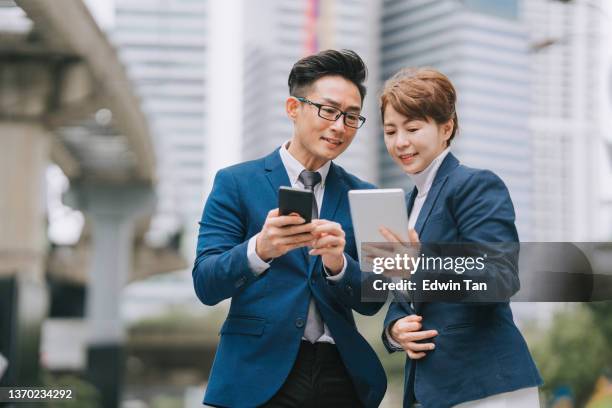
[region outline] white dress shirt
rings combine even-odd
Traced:
[[[299,176],[305,168],[299,161],[290,154],[288,150],[289,142],[285,142],[278,151],[292,187],[303,188],[305,187],[299,180]],[[258,233],[249,240],[247,248],[247,256],[250,268],[256,274],[261,274],[270,267],[270,263],[264,261],[256,254],[256,241]],[[319,212],[321,211],[325,187],[325,182],[331,165],[331,161],[329,161],[316,171],[321,175],[321,182],[316,185],[313,191]],[[335,343],[327,326],[324,321],[324,334],[316,341],[319,342]],[[346,270],[347,264],[346,258],[344,258],[344,265],[340,273],[335,275],[331,275],[325,270],[328,279],[334,281],[339,281],[343,276]]]

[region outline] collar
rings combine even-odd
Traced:
[[[296,158],[291,155],[287,148],[289,141],[287,141],[280,147],[279,151],[280,157],[285,168],[290,181],[292,186],[296,184],[301,173],[305,168]],[[328,161],[321,167],[316,171],[321,175],[321,187],[325,187],[325,182],[331,166],[331,161]]]
[[[450,151],[450,147],[448,147],[440,153],[425,169],[418,173],[414,174],[407,174],[415,185],[418,191],[417,196],[422,197],[426,195],[431,187],[440,166]]]

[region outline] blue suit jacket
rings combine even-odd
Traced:
[[[422,330],[438,330],[438,336],[434,338],[435,348],[422,359],[414,360],[407,358],[405,368],[404,407],[411,407],[415,398],[426,408],[450,407],[459,403],[541,384],[541,379],[523,338],[513,321],[511,310],[508,302],[482,304],[429,302],[415,303],[413,309],[409,303],[395,302],[390,305],[385,321],[385,329],[397,319],[416,313],[423,316]],[[416,223],[415,228],[422,243],[447,243],[466,242],[477,243],[518,242],[513,205],[507,189],[502,180],[490,171],[473,169],[461,165],[450,152],[441,164]],[[504,268],[506,275],[501,278],[511,292],[519,289],[517,268]],[[416,195],[416,188],[408,197],[408,213],[412,208]],[[383,341],[389,352],[396,351],[388,342],[383,331]]]
[[[304,330],[310,297],[314,296],[319,310],[333,337],[345,366],[364,405],[368,407],[378,406],[386,390],[386,376],[378,358],[368,343],[357,331],[351,309],[366,315],[374,315],[384,303],[361,302],[360,289],[363,276],[358,264],[353,230],[350,218],[347,193],[350,189],[373,188],[370,184],[363,182],[332,163],[326,181],[321,217],[341,224],[346,234],[346,258],[348,263],[344,277],[338,283],[325,279],[320,257],[310,257],[305,248],[294,250],[274,260],[268,270],[256,277],[249,268],[247,257],[247,241],[262,229],[268,212],[278,206],[278,188],[291,185],[277,150],[265,158],[236,165],[219,171],[204,210],[199,236],[195,264],[192,273],[196,294],[204,304],[212,305],[231,297],[229,314],[220,331],[220,339],[204,399],[205,404],[230,407],[253,407],[263,404],[277,392],[287,377],[295,361]]]

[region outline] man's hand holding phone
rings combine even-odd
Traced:
[[[328,220],[316,219],[309,223],[305,224],[305,220],[300,216],[296,214],[281,216],[278,209],[273,209],[268,214],[263,227],[256,240],[256,253],[263,260],[268,262],[272,259],[279,257],[294,249],[308,246],[312,247],[309,254],[314,256],[321,255],[323,263],[330,273],[337,274],[342,270],[344,263],[345,234],[340,224]]]
[[[312,232],[316,226],[312,223],[304,224],[305,220],[300,215],[280,215],[277,207],[269,212],[263,227],[256,240],[256,254],[263,260],[268,262],[272,259],[279,257],[294,249],[307,246],[312,246],[315,238]]]
[[[324,219],[311,219],[313,200],[313,191],[284,187],[280,187],[279,192],[279,208],[271,210],[268,214],[262,230],[258,235],[256,241],[256,253],[263,260],[268,262],[272,259],[279,257],[294,249],[308,246],[312,248],[308,253],[313,256],[321,255],[323,263],[329,273],[336,275],[343,269],[344,265],[345,234],[340,224]]]

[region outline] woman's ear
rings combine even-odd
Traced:
[[[449,121],[441,125],[441,128],[443,136],[443,140],[447,142],[447,145],[452,133],[452,132],[454,128],[454,119],[450,119]]]
[[[288,117],[293,121],[295,121],[297,117],[298,110],[300,105],[300,103],[295,97],[291,96],[286,99],[286,112]]]

